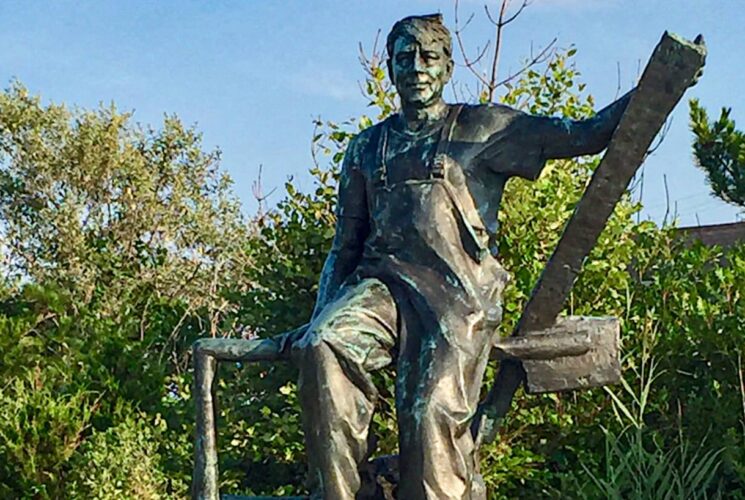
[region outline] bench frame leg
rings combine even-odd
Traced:
[[[215,357],[196,348],[193,350],[195,374],[196,437],[195,442],[195,463],[191,496],[193,500],[219,500],[217,447],[216,438],[216,402],[213,385],[217,368],[217,361]]]

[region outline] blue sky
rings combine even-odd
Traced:
[[[444,0],[260,0],[200,2],[186,1],[107,1],[47,2],[0,0],[0,79],[5,87],[15,77],[44,99],[86,107],[113,101],[123,110],[133,110],[138,122],[157,124],[165,113],[174,113],[203,131],[206,145],[223,150],[223,167],[235,179],[235,188],[249,215],[257,208],[250,189],[262,164],[264,191],[280,186],[269,202],[277,201],[284,181],[291,175],[302,188],[309,189],[310,143],[313,116],[338,121],[365,113],[365,103],[357,87],[363,76],[358,60],[358,42],[370,48],[379,28],[385,34],[397,19],[410,14],[442,12],[449,27],[453,27],[453,2]],[[577,66],[600,107],[615,98],[619,78],[624,91],[630,88],[666,28],[689,38],[703,32],[710,52],[703,79],[686,97],[699,97],[715,116],[722,105],[731,106],[741,128],[745,128],[745,3],[741,0],[536,0],[505,33],[502,74],[517,67],[533,46],[540,47],[556,36],[560,46],[577,46]],[[711,197],[702,174],[692,165],[686,103],[681,103],[673,114],[671,128],[663,144],[645,164],[644,216],[660,222],[667,206],[663,179],[666,175],[672,211],[676,208],[683,226],[736,221],[737,210]],[[477,13],[466,35],[466,45],[474,48],[492,36],[492,29],[484,17],[482,1],[461,0],[461,17]],[[456,66],[456,81],[472,81],[466,69]]]

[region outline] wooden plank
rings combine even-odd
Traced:
[[[641,164],[652,142],[669,114],[695,79],[704,63],[706,51],[703,43],[692,43],[666,32],[654,51],[603,158],[567,225],[558,245],[541,276],[523,313],[514,334],[519,335],[551,326],[562,309],[584,260],[589,254],[631,179]],[[499,422],[509,409],[514,393],[524,379],[525,373],[519,361],[511,360],[502,363],[494,386],[481,406],[471,429],[477,436],[477,442],[494,439]]]

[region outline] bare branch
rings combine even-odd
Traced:
[[[528,0],[524,0],[521,5],[515,13],[511,16],[502,22],[502,26],[505,26],[514,21],[530,3]]]
[[[617,61],[617,86],[615,96],[613,100],[618,99],[621,89],[621,76],[620,63],[621,62]]]
[[[488,101],[492,101],[494,92],[498,65],[501,52],[502,40],[502,34],[504,26],[504,15],[510,0],[502,0],[499,16],[499,20],[496,29],[496,38],[494,55],[492,61],[490,80],[487,97],[488,97]]]
[[[485,87],[486,99],[492,102],[496,89],[508,82],[522,72],[526,68],[498,83],[497,78],[503,42],[503,34],[505,26],[516,20],[529,4],[530,0],[522,0],[517,10],[513,14],[507,15],[511,0],[501,0],[498,17],[495,19],[487,4],[483,6],[488,20],[496,27],[494,48],[488,78],[475,68],[476,63],[481,59],[488,48],[488,43],[476,59],[468,58],[462,38],[463,29],[472,21],[472,14],[464,26],[460,26],[458,14],[459,6],[459,1],[455,0],[455,31],[457,43],[466,67],[475,75],[481,84]],[[532,58],[533,62],[529,66],[542,62],[541,58],[543,53],[536,58]]]
[[[641,59],[638,59],[637,62],[637,69],[636,82],[638,82],[641,78]]]
[[[258,202],[257,215],[259,219],[263,217],[265,213],[265,206],[264,204],[266,200],[276,189],[276,187],[272,189],[269,193],[264,194],[262,182],[263,164],[259,164],[259,171],[257,179],[252,182],[252,193],[254,197]],[[315,155],[313,155],[314,161],[315,159]]]
[[[513,15],[506,19],[503,18],[502,12],[500,12],[500,21],[495,21],[491,13],[488,8],[488,5],[484,5],[484,6],[488,19],[496,26],[501,24],[501,26],[505,26],[515,20],[530,3],[528,0],[524,0],[521,5],[518,9]],[[507,0],[508,5],[510,0]]]
[[[472,13],[471,14],[461,29],[461,31],[465,30],[469,25],[472,21],[475,15],[476,14]],[[457,2],[455,3],[457,4]],[[457,5],[456,6],[457,9]]]
[[[668,218],[670,214],[670,197],[668,184],[666,175],[663,174],[663,180],[665,191],[666,208],[665,213],[663,220],[662,226],[666,225]]]
[[[469,62],[471,66],[475,66],[483,57],[488,49],[491,43],[491,40],[487,40],[487,42],[483,48],[484,49],[480,49],[477,47],[478,56],[472,60],[469,61]],[[458,64],[458,66],[467,67],[468,67],[468,64]]]
[[[459,91],[456,85],[455,79],[451,79],[449,83],[453,94],[453,96],[456,102],[460,102],[461,100],[459,97]]]
[[[467,21],[465,26],[461,27],[459,17],[459,0],[455,0],[454,5],[454,21],[455,27],[454,32],[457,44],[462,57],[463,57],[465,67],[484,85],[488,87],[489,83],[486,79],[474,66],[476,63],[469,58],[463,43],[462,33],[465,28],[471,21],[474,15],[471,15]]]
[[[162,362],[164,356],[167,350],[169,345],[177,339],[179,331],[186,320],[190,316],[192,312],[191,306],[188,306],[173,329],[172,330],[162,348],[159,357],[159,362]]]
[[[484,7],[486,15],[489,20],[494,26],[498,26],[499,25],[499,21],[495,20],[492,15],[489,9],[488,5],[485,4]]]

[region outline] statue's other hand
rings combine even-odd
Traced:
[[[276,343],[280,359],[289,359],[291,355],[291,350],[294,343],[302,338],[305,334],[310,325],[308,322],[292,330],[276,335],[272,338]]]

